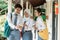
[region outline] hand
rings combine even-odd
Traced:
[[[36,24],[35,26],[34,24],[34,29],[37,30]]]
[[[23,24],[23,27],[27,27],[27,25],[25,24]]]
[[[17,26],[15,26],[15,29],[19,29],[19,27]]]
[[[22,26],[19,26],[19,30],[22,30]]]
[[[35,27],[34,26],[35,30],[39,29],[36,27]]]

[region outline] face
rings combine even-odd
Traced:
[[[34,15],[37,16],[39,15],[38,11],[36,10],[35,9]]]
[[[29,17],[29,14],[26,12],[24,13],[25,17]]]
[[[34,14],[36,17],[40,16],[40,14],[36,9]]]
[[[15,12],[19,14],[21,10],[20,8],[15,8]]]

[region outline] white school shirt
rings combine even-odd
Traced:
[[[9,13],[8,12],[7,19],[9,26],[13,29],[15,29],[14,21],[15,17],[15,12],[13,12],[12,15],[12,22],[11,19],[11,14]],[[18,13],[17,20],[17,25],[23,26],[23,17],[19,14]]]
[[[25,27],[24,30],[27,31],[32,30],[34,22],[34,20],[32,19],[29,18],[31,17],[27,18],[24,18],[24,21],[26,21],[26,25],[29,27]]]
[[[46,28],[46,27],[41,16],[39,17],[38,17],[36,22],[36,26],[38,29],[40,31]]]

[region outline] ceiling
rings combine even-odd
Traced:
[[[32,5],[34,7],[41,5],[42,5],[47,2],[44,0],[28,0],[29,1]],[[19,3],[21,1],[19,0],[13,0],[13,3]],[[24,5],[26,5],[26,1],[28,1],[26,0],[22,0],[24,1]]]
[[[42,5],[47,2],[44,0],[29,0],[30,3],[35,7],[41,5]]]

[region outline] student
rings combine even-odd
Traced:
[[[25,9],[24,14],[24,31],[23,36],[23,40],[32,40],[32,31],[33,21],[30,17],[30,10],[29,9]]]
[[[41,16],[41,10],[42,9],[38,8],[34,11],[36,12],[34,13],[37,18],[35,26],[35,28],[37,31],[38,32],[39,32],[45,29],[46,27],[44,24],[43,20]],[[43,40],[43,38],[41,36],[40,37],[38,33],[38,40]]]
[[[13,13],[12,14],[12,21],[10,17],[11,17],[10,13],[8,13],[7,17],[8,23],[11,29],[11,33],[7,39],[8,40],[20,40],[20,31],[19,30],[22,25],[20,24],[23,24],[23,20],[22,22],[23,19],[20,14],[21,9],[22,11],[22,6],[19,4],[17,4],[13,7],[15,8]]]

